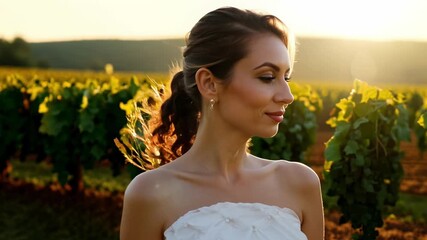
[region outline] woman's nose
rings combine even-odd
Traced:
[[[286,82],[284,82],[285,84],[279,87],[274,99],[277,103],[278,102],[286,104],[290,104],[294,101],[294,97],[291,91],[289,84]]]

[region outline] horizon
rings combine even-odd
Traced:
[[[297,42],[296,64],[294,74],[294,78],[307,79],[332,79],[345,81],[356,78],[360,78],[370,82],[391,82],[400,83],[402,78],[412,82],[425,82],[426,72],[426,66],[423,60],[427,49],[427,43],[423,42],[418,43],[406,41],[394,41],[383,42],[368,40],[343,40],[328,38],[308,38],[300,38]],[[53,42],[34,43],[31,47],[37,59],[43,59],[51,64],[52,68],[71,68],[76,69],[97,68],[102,69],[105,64],[113,64],[116,70],[125,71],[131,71],[166,72],[170,70],[170,64],[182,58],[181,48],[184,44],[183,38],[169,40],[128,40],[106,39],[102,40],[96,39],[81,41],[63,42],[51,43]],[[68,56],[62,58],[58,56]]]
[[[67,39],[60,39],[41,41],[34,41],[30,42],[23,38],[26,41],[31,44],[44,43],[67,42],[91,41],[147,41],[180,40],[185,40],[185,37],[181,37],[177,36],[177,37],[163,37],[155,38],[157,37],[141,38],[120,38],[116,37],[106,38],[95,38]],[[411,39],[382,39],[360,38],[354,38],[335,36],[297,36],[296,39],[298,43],[298,39],[311,39],[334,40],[353,41],[372,42],[400,42],[427,43],[427,40]],[[15,37],[20,37],[19,35]]]

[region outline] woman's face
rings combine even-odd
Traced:
[[[248,55],[244,58],[237,62],[232,71],[231,78],[228,85],[224,87],[218,96],[218,110],[221,116],[233,129],[237,129],[249,137],[255,136],[264,137],[272,137],[277,133],[279,124],[282,120],[285,109],[294,99],[286,79],[290,77],[290,63],[288,51],[283,42],[276,36],[269,34],[265,35],[256,36],[249,42],[248,49]]]

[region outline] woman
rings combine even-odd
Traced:
[[[175,74],[171,84],[172,94],[161,106],[161,116],[149,123],[154,127],[147,142],[158,148],[163,161],[175,160],[158,168],[139,175],[131,182],[125,192],[121,231],[121,240],[142,239],[281,239],[324,239],[323,211],[319,178],[310,168],[302,164],[284,160],[274,161],[259,158],[248,153],[247,144],[253,136],[271,137],[276,134],[286,108],[294,99],[288,84],[292,68],[293,46],[285,25],[276,17],[232,8],[220,8],[205,15],[191,30],[184,53],[183,70]]]

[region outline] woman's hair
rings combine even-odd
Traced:
[[[210,12],[201,18],[192,29],[186,39],[186,46],[183,53],[183,68],[173,76],[171,83],[171,95],[162,103],[159,115],[152,115],[148,124],[149,132],[145,137],[148,157],[158,158],[161,165],[175,159],[189,150],[197,133],[202,107],[201,95],[196,85],[195,76],[198,69],[204,67],[210,70],[214,76],[221,80],[226,84],[232,72],[234,65],[248,54],[248,43],[254,38],[262,34],[272,34],[280,38],[288,49],[292,66],[294,53],[294,41],[284,23],[272,15],[263,15],[247,10],[242,10],[231,7],[225,7]]]

